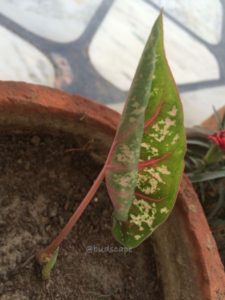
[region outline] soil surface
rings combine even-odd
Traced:
[[[163,299],[154,256],[150,239],[136,249],[126,252],[113,238],[111,232],[111,218],[112,208],[103,183],[91,204],[90,204],[70,235],[61,246],[57,263],[49,281],[43,282],[40,277],[40,271],[35,262],[34,257],[38,250],[47,245],[62,227],[85,195],[102,166],[87,153],[85,146],[82,150],[73,137],[64,135],[58,136],[51,134],[41,135],[37,133],[23,135],[19,134],[9,135],[5,133],[0,135],[0,300],[65,299],[112,299],[159,300]]]

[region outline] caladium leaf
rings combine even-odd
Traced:
[[[127,247],[136,247],[152,233],[158,226],[164,222],[170,213],[175,203],[184,166],[185,142],[185,136],[182,107],[177,90],[164,53],[162,15],[161,13],[154,25],[150,36],[148,40],[135,75],[114,141],[110,158],[106,172],[106,185],[114,207],[113,220],[114,218],[113,231],[114,237],[122,244]]]

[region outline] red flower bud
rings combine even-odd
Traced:
[[[224,130],[217,132],[212,135],[211,135],[207,137],[211,140],[216,144],[224,151],[225,151],[225,130]]]

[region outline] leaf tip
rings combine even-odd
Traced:
[[[157,18],[160,23],[163,24],[163,17],[164,13],[164,9],[163,6],[160,10],[160,12],[158,18]]]

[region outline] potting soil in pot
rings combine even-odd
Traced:
[[[57,263],[49,281],[43,282],[40,278],[40,271],[35,262],[35,254],[42,248],[47,245],[62,227],[85,195],[101,168],[100,164],[94,161],[85,148],[80,148],[74,138],[66,135],[41,134],[37,133],[21,134],[0,134],[0,141],[0,283],[0,299],[4,300],[61,299],[109,299],[162,300],[162,295],[151,241],[147,240],[143,245],[131,251],[125,251],[113,238],[111,232],[111,220],[112,208],[104,184],[101,187],[93,200],[67,239],[61,246]]]

